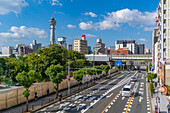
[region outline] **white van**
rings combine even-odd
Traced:
[[[122,96],[126,97],[127,95],[128,97],[131,96],[131,85],[125,85],[122,90]]]

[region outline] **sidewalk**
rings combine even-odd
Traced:
[[[160,91],[158,94],[158,95],[160,99],[160,105],[159,103],[160,112],[163,113],[168,113],[167,105],[169,104],[169,103],[166,96],[163,94],[162,95]],[[151,99],[152,103],[152,107],[155,112],[155,105],[157,105],[156,100],[157,95],[156,91],[153,95],[153,97]]]

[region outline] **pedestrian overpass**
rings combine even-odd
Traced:
[[[108,54],[102,55],[87,54],[84,56],[88,59],[86,60],[93,61],[103,61],[118,60],[152,60],[152,55],[148,54],[150,55],[146,54],[143,55],[139,54],[135,54],[121,55],[106,55]]]

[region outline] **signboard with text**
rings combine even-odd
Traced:
[[[115,66],[122,66],[122,61],[115,61]]]

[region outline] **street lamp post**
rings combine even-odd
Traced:
[[[70,60],[68,60],[68,94],[70,94]]]
[[[159,108],[160,98],[158,96],[158,89],[161,87],[158,87],[157,90],[157,97],[156,97],[157,109],[156,113],[159,113]]]

